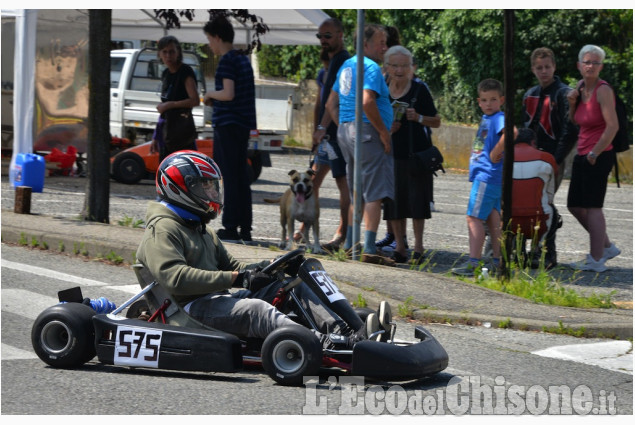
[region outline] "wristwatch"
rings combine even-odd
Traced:
[[[326,130],[326,128],[324,126],[320,125],[318,125],[316,129],[319,130]]]
[[[597,155],[592,151],[591,150],[588,154],[588,156],[594,159],[597,159]]]
[[[420,124],[424,123],[423,122],[424,115],[423,117],[423,115],[419,115],[418,122]]]

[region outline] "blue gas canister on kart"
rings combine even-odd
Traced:
[[[102,314],[110,313],[116,309],[116,305],[105,297],[101,297],[97,299],[90,299],[90,305],[97,313]]]
[[[31,153],[20,153],[16,155],[14,166],[9,171],[10,181],[13,187],[22,186],[26,186],[31,187],[31,192],[42,192],[44,183],[45,171],[45,161],[42,156]]]

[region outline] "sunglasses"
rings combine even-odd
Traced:
[[[333,36],[333,35],[328,33],[324,34],[317,33],[316,36],[318,39],[322,39],[323,38],[328,40],[332,38]]]

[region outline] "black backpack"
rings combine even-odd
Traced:
[[[617,154],[628,150],[632,144],[632,124],[628,119],[626,106],[622,100],[611,86],[607,82],[602,82],[599,84],[606,84],[613,90],[615,101],[615,105],[619,128],[612,142],[614,152]],[[616,155],[615,166],[615,176],[618,188],[620,187],[619,178],[619,174],[617,157]],[[581,90],[584,86],[584,82],[580,85],[579,90]],[[582,97],[578,96],[578,103]]]

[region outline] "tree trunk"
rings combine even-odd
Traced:
[[[108,223],[109,219],[110,150],[111,137],[109,131],[110,61],[111,9],[90,9],[89,14],[89,59],[88,63],[89,79],[88,141],[87,146],[87,183],[84,208],[81,214],[84,220]]]
[[[514,27],[514,10],[504,10],[504,16],[505,21],[504,30],[504,76],[505,106],[505,126],[504,133],[505,141],[503,171],[502,204],[501,202],[503,234],[502,247],[506,247],[501,258],[502,275],[505,279],[507,276],[506,270],[508,266],[507,262],[510,258],[513,241],[513,235],[507,231],[511,219],[513,172],[514,158],[514,97],[515,89],[513,69]]]

